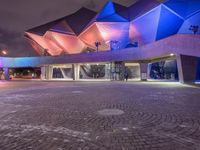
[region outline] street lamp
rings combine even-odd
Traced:
[[[99,47],[101,44],[101,42],[97,41],[96,40],[95,45],[97,49],[97,53],[99,49]]]
[[[1,56],[6,56],[8,53],[8,51],[6,50],[1,50],[0,55]]]
[[[193,31],[194,34],[197,34],[199,30],[199,26],[197,25],[191,25],[189,29],[189,30]]]

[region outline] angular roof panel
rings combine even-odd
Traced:
[[[115,8],[116,13],[118,14],[124,18],[128,20],[129,20],[129,12],[128,7],[121,5],[117,3],[113,3]]]
[[[71,28],[65,20],[63,20],[48,30],[55,32],[68,34],[72,35],[76,35],[75,34]]]
[[[165,5],[180,15],[186,19],[199,11],[200,11],[200,0],[169,0],[163,4]]]
[[[44,37],[47,39],[51,40],[52,41],[57,45],[62,48],[65,52],[65,53],[69,54],[73,54],[80,53],[84,50],[85,46],[83,42],[79,39],[78,38],[77,36],[73,35],[71,35],[60,33],[49,31],[47,31]]]
[[[93,11],[83,7],[83,8],[80,9],[75,13],[64,18],[68,24],[72,29],[76,35],[79,35],[88,24],[96,15],[97,13]]]
[[[196,14],[186,20],[185,21],[181,27],[179,31],[180,34],[191,34],[194,32],[190,29],[192,24],[194,26],[199,26],[200,28],[200,12]],[[196,33],[199,34],[200,34],[200,30]]]
[[[96,21],[97,22],[126,22],[130,19],[128,19],[129,15],[128,14],[127,7],[121,5],[116,3],[113,3],[112,0],[109,0],[106,4],[105,6],[96,17],[94,21],[90,23],[90,24]]]
[[[131,23],[130,28],[130,38],[131,38],[133,42],[138,42],[139,45],[143,45],[149,43],[150,43],[156,40],[156,36],[159,22],[161,9],[161,6],[158,6],[141,17],[138,18],[133,20]]]
[[[177,33],[184,21],[183,19],[175,14],[169,9],[163,5],[162,4],[161,9],[160,18],[157,30],[157,33],[156,40],[159,40],[175,34]]]
[[[129,7],[129,13],[130,19],[131,21],[143,15],[154,8],[161,4],[161,2],[159,2],[156,0],[139,0],[139,1],[135,3]]]
[[[36,34],[40,35],[44,35],[47,31],[53,29],[53,30],[57,30],[64,29],[66,31],[70,31],[70,27],[73,31],[73,32],[77,34],[77,35],[80,34],[87,24],[96,16],[96,12],[93,11],[83,7],[73,14],[69,15],[51,22],[45,24],[31,29],[27,30],[27,32]],[[65,21],[65,23],[61,23],[61,22]]]
[[[79,38],[89,47],[93,49],[96,49],[95,45],[95,41],[96,43],[97,41],[101,43],[100,47],[98,48],[101,50],[109,50],[109,47],[105,42],[101,32],[100,31],[95,22],[94,24],[90,26],[90,27],[85,30],[84,31],[84,32],[79,35]]]
[[[27,33],[26,31],[26,34],[27,38],[28,38],[34,41],[44,49],[46,49],[48,53],[54,56],[54,55],[58,55],[63,51],[62,48],[61,48],[52,41],[43,37],[44,36],[35,35],[37,34]]]
[[[112,0],[109,0],[100,12],[97,16],[97,18],[95,19],[100,20],[108,16],[110,16],[114,14],[115,12],[114,4],[113,4]]]
[[[53,21],[49,23],[44,24],[34,28],[27,30],[27,32],[40,35],[43,36],[46,32],[47,31],[54,26],[60,22],[62,20],[55,20],[57,21]]]

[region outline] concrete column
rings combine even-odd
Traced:
[[[6,80],[10,80],[9,72],[9,68],[3,68],[4,72],[4,79]]]
[[[45,74],[45,66],[42,66],[41,69],[41,80],[45,80],[46,79]]]
[[[110,64],[106,64],[105,67],[105,79],[110,79],[111,77],[110,78],[111,69],[110,71],[111,67]]]
[[[198,63],[198,59],[197,57],[182,55],[177,55],[176,57],[177,61],[177,65],[178,69],[179,80],[181,83],[194,82],[195,82],[196,78]]]
[[[46,78],[47,80],[51,80],[52,79],[53,67],[49,65],[50,66],[46,66]]]
[[[120,73],[120,77],[121,75],[120,80],[122,80],[123,82],[126,69],[125,66],[125,62],[122,62],[121,64]],[[130,78],[130,75],[129,76]]]
[[[80,68],[79,64],[73,64],[73,80],[76,80],[74,81],[81,79],[79,78],[80,76]]]
[[[148,63],[140,63],[140,75],[141,81],[147,81],[148,77]]]
[[[45,66],[41,67],[41,79],[44,80],[51,80],[52,79],[53,67],[51,66]]]

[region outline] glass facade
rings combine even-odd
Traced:
[[[109,80],[110,78],[110,64],[80,64],[79,67],[79,79],[83,80],[86,79],[96,79],[96,80],[100,79]]]
[[[125,63],[125,70],[128,74],[129,79],[132,80],[139,80],[140,78],[140,67],[138,63]]]
[[[90,63],[74,64],[54,65],[46,66],[44,76],[45,74],[45,79],[50,80],[86,80],[84,81],[91,80],[104,80],[119,81],[123,81],[128,75],[128,80],[134,80],[132,81],[140,80],[142,75],[141,74],[141,70],[140,65],[139,63],[125,62],[104,62],[100,63]],[[178,80],[178,73],[177,64],[176,60],[164,60],[160,61],[151,63],[148,64],[148,72],[146,72],[147,79],[160,80],[169,80],[174,81]]]
[[[73,78],[73,69],[72,65],[56,65],[58,66],[54,65],[56,66],[52,66],[52,72],[51,70],[52,74],[52,79],[59,79],[72,80]]]
[[[149,72],[149,77],[150,79],[163,80],[178,80],[178,73],[177,64],[176,60],[164,60],[162,61],[156,62],[149,64],[149,68],[148,66]]]

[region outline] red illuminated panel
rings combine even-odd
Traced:
[[[63,50],[53,42],[51,40],[47,39],[46,39],[43,37],[35,34],[29,33],[26,32],[27,35],[38,44],[44,49],[46,49],[48,53],[52,55],[53,56],[60,55]]]
[[[140,31],[142,29],[139,30],[137,26],[133,23],[131,21],[130,26],[130,34],[129,32],[130,39],[132,43],[137,42],[140,46],[145,44],[148,43],[144,41],[148,41],[144,38],[147,36],[143,36],[142,32],[143,34],[143,32]],[[144,33],[148,33],[146,32],[144,32]]]
[[[99,46],[99,50],[109,50],[109,43],[106,43],[106,42],[103,37],[96,24],[95,22],[94,24],[93,24],[89,27],[82,33],[79,36],[79,38],[83,41],[91,48],[96,49],[95,44],[96,41],[101,42],[101,45]]]
[[[141,46],[143,44],[143,40],[141,35],[140,34],[137,30],[137,29],[132,22],[131,24],[130,22],[130,30],[129,35],[131,42],[136,42],[140,43]]]
[[[35,51],[40,55],[42,55],[42,53],[44,49],[45,48],[43,48],[38,44],[34,41],[30,39],[27,38],[28,41]]]
[[[129,22],[97,22],[96,24],[105,42],[108,43],[111,41],[115,41],[117,42],[119,47],[117,48],[124,48],[129,42]]]
[[[77,36],[71,35],[60,33],[49,31],[48,30],[44,36],[46,38],[52,41],[58,45],[60,47],[67,53],[70,54],[75,54],[80,53],[85,49],[85,45],[80,39],[79,40]]]

